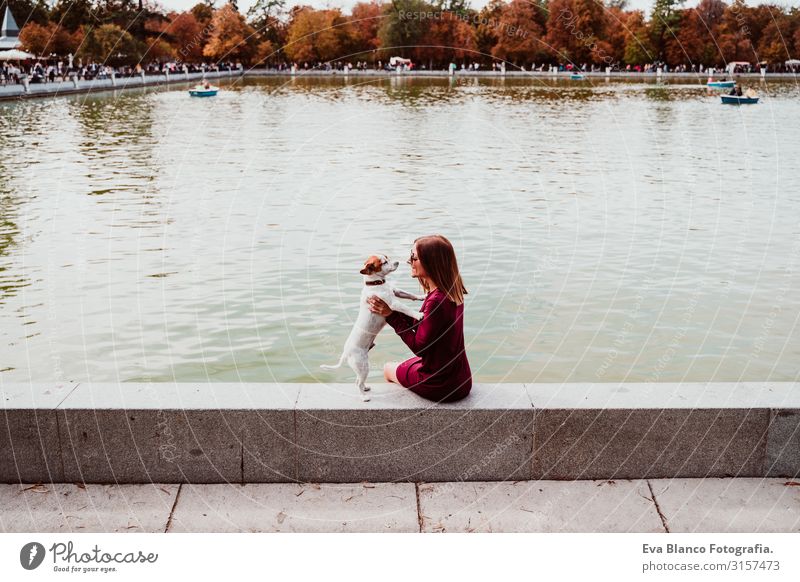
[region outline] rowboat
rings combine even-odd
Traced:
[[[585,76],[581,74],[576,73],[572,73],[570,77],[571,80],[584,80],[585,78]]]
[[[735,81],[707,81],[707,87],[712,88],[731,88],[735,86]]]
[[[751,97],[731,95],[722,95],[721,98],[723,104],[732,104],[736,105],[747,104],[754,104],[758,103],[759,99],[758,97]]]
[[[210,86],[207,88],[202,85],[198,85],[188,90],[191,97],[208,97],[217,95],[219,88],[215,86]]]

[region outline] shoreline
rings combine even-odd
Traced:
[[[446,71],[428,71],[396,72],[373,70],[358,71],[354,70],[348,71],[298,70],[294,75],[287,71],[254,69],[242,71],[205,72],[206,79],[233,79],[249,77],[269,77],[293,79],[310,78],[344,79],[357,78],[392,79],[477,79],[514,80],[527,79],[543,81],[570,81],[571,72],[507,71],[503,73],[496,71],[458,71],[452,76]],[[19,84],[0,86],[0,101],[10,101],[54,97],[110,91],[118,91],[148,87],[155,87],[192,82],[203,78],[203,72],[171,75],[155,75],[84,81],[68,81],[27,85]],[[706,73],[665,73],[661,75],[655,73],[611,72],[582,72],[587,81],[571,81],[577,83],[593,80],[626,80],[652,83],[678,81],[693,81],[702,86],[708,77]],[[742,73],[733,75],[716,74],[714,78],[729,77],[737,79],[757,80],[761,82],[799,80],[800,74],[784,73],[768,73],[763,77],[758,73]]]

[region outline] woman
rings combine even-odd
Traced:
[[[420,321],[393,310],[382,300],[374,295],[369,300],[370,311],[383,315],[401,338],[412,350],[415,356],[401,363],[389,362],[383,367],[386,381],[398,383],[427,399],[439,402],[450,402],[462,399],[469,394],[472,384],[471,372],[464,347],[463,322],[463,297],[467,292],[463,285],[452,244],[440,234],[418,238],[414,242],[414,249],[409,260],[412,277],[418,278],[427,295],[421,309],[424,315]]]

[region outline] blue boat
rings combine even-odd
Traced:
[[[731,88],[735,86],[735,81],[707,81],[707,87],[712,88]]]
[[[210,86],[207,88],[202,85],[197,85],[189,90],[190,96],[197,97],[205,97],[216,96],[218,92],[219,88],[215,86]]]
[[[722,103],[725,104],[732,104],[736,105],[747,104],[754,104],[758,103],[759,99],[758,97],[751,97],[732,95],[721,95]]]
[[[585,78],[585,76],[581,74],[574,73],[572,74],[571,75],[571,80],[584,80]]]

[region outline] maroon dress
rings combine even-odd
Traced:
[[[400,384],[427,399],[439,402],[449,402],[459,400],[467,396],[472,388],[472,377],[464,346],[463,321],[463,304],[457,305],[440,290],[436,289],[428,294],[422,306],[423,318],[418,321],[402,313],[394,311],[385,319],[416,356],[399,364],[395,373]]]

